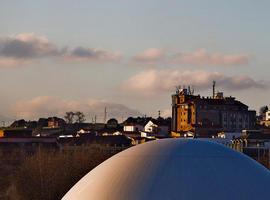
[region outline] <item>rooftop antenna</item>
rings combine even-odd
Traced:
[[[162,117],[161,116],[161,112],[162,111],[158,110],[158,118]]]
[[[104,113],[104,125],[106,123],[107,119],[107,108],[105,106]]]
[[[215,91],[216,81],[213,81],[213,87],[212,85],[213,89],[213,100],[215,97]]]
[[[176,94],[180,94],[179,93],[181,89],[181,86],[179,85],[177,86],[176,87]]]
[[[189,95],[193,95],[194,93],[194,88],[193,87],[189,85],[188,88],[188,93]]]

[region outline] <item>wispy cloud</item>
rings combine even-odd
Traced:
[[[209,53],[206,49],[198,49],[193,52],[187,53],[178,53],[174,55],[171,61],[171,62],[181,64],[202,65],[216,66],[219,65],[239,65],[248,64],[249,60],[249,56],[245,54],[226,54],[217,52],[213,53]]]
[[[94,115],[97,115],[99,121],[102,121],[104,116],[104,109],[106,106],[108,113],[108,117],[112,117],[116,118],[120,120],[124,119],[129,116],[138,116],[142,114],[138,111],[130,108],[122,104],[109,102],[104,100],[91,99],[73,100],[69,100],[56,97],[52,96],[39,96],[32,99],[20,101],[16,102],[12,109],[12,113],[18,118],[32,119],[36,119],[40,117],[57,116],[64,116],[66,111],[81,111],[85,113],[87,118],[94,117]]]
[[[165,59],[165,51],[163,49],[157,48],[150,48],[143,51],[143,52],[136,55],[131,59],[136,62],[143,63],[153,64],[157,62],[162,61]]]
[[[203,48],[195,50],[195,51],[187,53],[188,52],[170,52],[160,48],[150,48],[132,57],[132,61],[137,63],[146,64],[165,64],[163,63],[170,64],[183,64],[199,66],[220,66],[237,65],[241,65],[248,64],[251,58],[246,54],[227,54],[219,52],[214,52],[212,53]]]
[[[255,80],[250,77],[246,76],[227,76],[218,72],[194,71],[172,70],[146,70],[131,77],[127,80],[122,83],[122,89],[127,91],[131,91],[138,94],[146,96],[153,95],[162,94],[165,92],[173,91],[176,85],[193,85],[196,89],[204,90],[210,87],[213,80],[217,80],[219,87],[230,90],[241,90],[253,88],[262,89],[266,87],[264,83]]]
[[[111,62],[120,61],[122,57],[122,54],[119,52],[111,52],[107,50],[98,49],[92,48],[87,48],[79,46],[73,49],[68,49],[64,55],[64,58],[69,61],[87,61],[106,62]]]

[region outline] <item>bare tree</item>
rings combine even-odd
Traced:
[[[86,121],[85,116],[83,112],[78,111],[74,113],[74,114],[76,118],[77,119],[75,119],[77,123],[84,123],[82,122]]]
[[[75,113],[71,111],[68,112],[67,111],[64,117],[67,123],[72,124],[74,120]]]

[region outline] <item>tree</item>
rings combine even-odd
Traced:
[[[64,117],[65,119],[68,124],[72,124],[74,120],[75,113],[71,111],[68,112],[67,111]]]
[[[118,125],[118,121],[114,118],[112,118],[108,120],[107,123],[107,124]]]
[[[118,126],[118,121],[114,118],[109,119],[107,122],[107,126],[106,124],[107,128],[117,128]]]
[[[84,123],[82,122],[86,121],[85,116],[83,112],[77,111],[78,112],[74,112],[76,113],[74,114],[76,118],[77,119],[75,119],[77,123]]]
[[[268,111],[268,109],[269,111],[268,106],[262,106],[260,109],[259,113],[261,114],[259,115],[262,115]]]

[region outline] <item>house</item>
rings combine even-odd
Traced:
[[[144,126],[146,122],[146,120],[147,118],[136,117],[138,118],[129,117],[128,119],[123,122],[123,131],[126,132],[139,132],[144,130]]]
[[[124,131],[127,132],[134,132],[143,131],[144,130],[144,126],[143,125],[130,123],[131,124],[125,124],[124,127]]]
[[[63,127],[66,123],[64,119],[56,117],[49,117],[48,120],[48,127],[51,128],[56,128]]]
[[[144,127],[144,132],[148,133],[149,135],[158,136],[168,136],[169,130],[169,124],[168,124],[163,120],[157,120],[153,119],[149,121],[148,121]]]
[[[266,111],[265,115],[265,119],[266,121],[270,121],[270,110],[269,110],[267,111]]]
[[[259,124],[265,127],[270,127],[270,109],[269,111],[267,106],[267,110],[260,115],[257,120],[258,120]]]

